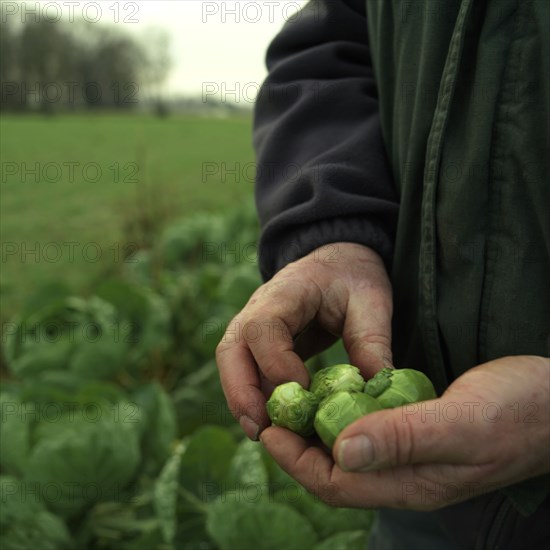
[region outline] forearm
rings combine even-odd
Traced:
[[[257,201],[262,227],[260,247],[260,266],[265,279],[285,265],[328,242],[357,242],[378,251],[388,266],[391,259],[398,204],[381,137],[375,81],[370,61],[364,1],[320,0],[308,5],[296,21],[288,23],[271,45],[267,58],[269,73],[256,104],[254,139],[258,162]]]

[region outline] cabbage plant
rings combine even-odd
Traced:
[[[50,508],[62,517],[69,518],[77,516],[97,501],[117,499],[124,488],[134,477],[140,464],[141,456],[139,445],[139,411],[134,404],[127,402],[108,406],[98,403],[79,409],[72,409],[65,412],[54,422],[40,421],[31,432],[33,441],[26,459],[24,480],[38,489]]]
[[[83,380],[112,378],[123,370],[141,365],[153,356],[165,350],[169,345],[170,313],[166,302],[151,289],[120,281],[111,280],[103,283],[92,298],[68,297],[44,302],[41,306],[15,319],[6,332],[6,357],[10,370],[19,378],[38,378],[42,380],[54,373],[71,376]]]
[[[77,547],[62,519],[53,514],[45,508],[42,497],[31,491],[21,480],[11,476],[0,475],[0,547],[4,550],[22,550],[36,548],[43,550],[69,550]]]
[[[51,384],[21,384],[0,394],[0,471],[19,477],[33,489],[49,510],[64,518],[78,517],[98,502],[121,499],[138,474],[156,475],[170,454],[176,435],[175,414],[171,401],[158,383],[143,384],[130,394],[114,385],[103,382],[91,382],[69,391]]]
[[[77,375],[80,379],[106,379],[112,377],[124,362],[129,348],[128,333],[129,325],[120,323],[114,306],[101,298],[93,297],[87,300],[77,297],[71,297],[53,302],[15,320],[7,333],[5,352],[8,365],[13,374],[20,378],[38,378],[47,373],[55,371]]]
[[[109,280],[100,285],[96,292],[96,296],[110,303],[116,309],[119,325],[125,328],[126,340],[129,345],[128,353],[124,363],[132,366],[139,365],[147,360],[156,353],[165,351],[169,347],[170,323],[170,310],[165,300],[153,290],[147,287],[116,280]]]

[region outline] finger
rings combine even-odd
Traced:
[[[364,287],[352,293],[348,301],[346,321],[344,325],[342,338],[352,364],[358,367],[365,378],[369,379],[381,369],[392,365],[391,336],[391,325],[392,311],[391,296],[386,288],[365,283]]]
[[[371,377],[383,367],[392,366],[391,334],[392,301],[391,292],[385,272],[376,273],[384,268],[369,261],[370,271],[369,276],[360,281],[353,280],[353,283],[340,279],[325,282],[320,310],[312,328],[320,327],[324,338],[311,346],[313,351],[321,351],[337,340],[331,335],[341,335],[348,354],[350,363],[357,366],[367,379]]]
[[[232,321],[229,326],[226,334],[218,346],[216,352],[216,359],[223,391],[231,411],[249,438],[256,441],[261,430],[270,425],[270,421],[265,408],[265,398],[262,389],[262,384],[255,361],[250,351],[242,340],[235,342],[233,338],[228,337],[234,326]]]
[[[367,471],[397,466],[424,463],[474,464],[482,465],[485,461],[477,450],[484,447],[479,442],[479,426],[469,422],[448,422],[440,412],[447,404],[444,399],[437,399],[376,412],[365,416],[344,429],[337,439],[333,451],[336,462],[345,471]],[[468,419],[468,408],[456,403],[452,403],[462,418]]]
[[[340,469],[325,450],[311,445],[298,435],[279,427],[270,427],[263,431],[260,437],[262,443],[279,465],[284,470],[310,492],[316,495],[325,502],[333,506],[356,507],[372,507],[400,505],[403,501],[404,480],[414,478],[410,468],[375,472],[370,474],[345,472]]]
[[[309,377],[304,364],[294,348],[294,337],[301,332],[315,316],[320,304],[319,290],[316,285],[309,286],[297,281],[282,277],[275,281],[267,284],[254,300],[250,302],[243,312],[242,321],[242,335],[263,375],[272,383],[277,385],[290,381],[295,381],[307,388],[309,383]]]
[[[314,446],[303,438],[287,429],[274,426],[268,428],[261,433],[260,439],[265,448],[273,457],[282,469],[290,475],[309,491],[318,494],[327,488],[330,484],[330,480],[334,463],[330,455],[320,447]]]
[[[376,508],[383,507],[404,508],[415,510],[434,510],[450,504],[471,498],[477,495],[495,490],[506,484],[488,480],[489,470],[470,465],[436,464],[406,465],[364,473],[345,472],[335,464],[324,450],[311,445],[302,438],[283,428],[271,427],[261,433],[260,439],[265,448],[282,468],[308,490],[330,505],[341,507]]]

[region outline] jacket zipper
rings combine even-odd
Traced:
[[[427,355],[434,373],[441,373],[434,382],[436,386],[444,387],[448,385],[441,347],[437,314],[436,248],[437,240],[436,215],[436,190],[439,173],[444,137],[449,116],[450,108],[456,86],[468,19],[472,10],[473,0],[463,0],[461,4],[453,32],[441,80],[439,95],[428,140],[425,168],[421,217],[421,231],[419,277],[420,316],[422,324],[422,331]]]
[[[494,519],[488,531],[484,546],[484,550],[499,550],[498,541],[508,515],[513,506],[510,500],[505,497],[499,506]]]

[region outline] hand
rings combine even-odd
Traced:
[[[347,427],[339,436],[333,449],[334,460],[324,449],[306,444],[305,440],[283,428],[270,427],[261,434],[262,443],[284,470],[308,489],[330,504],[347,507],[383,507],[434,510],[550,471],[550,366],[548,358],[531,356],[509,356],[480,365],[458,378],[439,399],[373,413],[364,417]]]
[[[382,261],[376,253],[361,245],[349,243],[337,243],[316,250],[307,256],[287,266],[254,293],[244,308],[231,322],[217,349],[216,355],[222,386],[230,408],[248,436],[253,440],[271,423],[266,413],[265,402],[274,386],[289,381],[296,381],[307,388],[310,381],[303,361],[325,349],[341,336],[351,361],[367,378],[391,362],[391,326],[392,304],[391,287]]]

